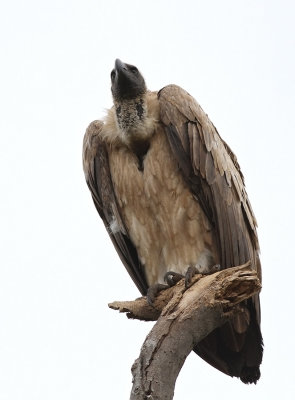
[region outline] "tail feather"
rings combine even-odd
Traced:
[[[211,365],[227,375],[240,378],[243,383],[256,383],[260,377],[260,365],[262,361],[263,349],[263,341],[252,300],[247,302],[247,307],[250,313],[249,325],[247,329],[244,333],[239,333],[234,330],[233,323],[229,321],[226,324],[212,332],[193,349],[198,355]]]

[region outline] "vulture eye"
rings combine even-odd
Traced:
[[[111,80],[113,81],[114,80],[116,75],[115,70],[112,70],[111,75]]]
[[[129,70],[133,73],[139,72],[138,71],[138,70],[135,66],[131,66],[130,68],[129,66]]]

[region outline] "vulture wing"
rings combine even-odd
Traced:
[[[146,293],[148,287],[145,278],[143,266],[140,262],[136,249],[130,239],[123,221],[120,215],[113,187],[109,165],[107,144],[101,140],[101,132],[104,125],[102,121],[95,121],[90,124],[85,133],[83,145],[83,166],[87,184],[91,192],[94,203],[99,214],[103,221],[111,239],[122,261],[131,277],[142,294]]]
[[[227,144],[222,140],[214,126],[199,105],[186,91],[175,85],[169,85],[161,90],[158,94],[160,105],[161,122],[164,124],[167,137],[174,155],[185,179],[197,201],[201,204],[203,210],[214,228],[219,249],[220,264],[222,268],[227,268],[240,265],[250,260],[261,279],[261,272],[258,252],[259,248],[256,230],[256,221],[245,189],[243,176],[236,158]],[[260,320],[259,296],[257,295],[245,303],[245,313],[213,332],[196,347],[195,351],[204,359],[215,367],[230,375],[239,376],[245,383],[256,382],[260,375],[259,368],[262,357],[262,339],[259,326]]]

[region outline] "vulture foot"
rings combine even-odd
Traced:
[[[192,266],[194,265],[189,266],[185,274],[185,275],[172,271],[168,271],[164,276],[164,280],[166,284],[157,283],[149,287],[147,293],[147,300],[149,305],[153,305],[154,302],[159,292],[173,286],[177,283],[182,279],[185,278],[185,288],[190,288],[192,279],[196,274],[201,274],[205,275],[214,273],[220,271],[221,268],[219,264],[217,264],[205,269],[200,266]]]
[[[202,267],[197,265],[195,266],[189,266],[185,274],[185,287],[188,288],[191,286],[191,282],[193,277],[197,274],[201,274],[206,275],[212,274],[216,272],[220,271],[221,267],[219,264],[216,264],[212,266],[205,269]]]
[[[174,285],[182,279],[183,279],[184,275],[172,271],[168,271],[164,276],[164,280],[167,284],[170,287],[174,286]]]
[[[148,288],[147,295],[147,301],[149,305],[153,306],[153,304],[155,300],[160,291],[167,289],[169,286],[164,284],[156,283]]]

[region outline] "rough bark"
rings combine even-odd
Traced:
[[[143,320],[158,320],[145,340],[139,357],[132,366],[133,384],[130,400],[168,400],[173,398],[175,383],[180,370],[186,358],[195,345],[205,337],[213,330],[227,321],[234,313],[241,312],[238,303],[250,297],[261,289],[260,283],[255,271],[251,270],[248,263],[244,265],[228,269],[207,276],[197,275],[193,278],[191,286],[186,290],[183,280],[179,282],[175,286],[160,293],[155,301],[154,308],[147,304],[146,298],[142,298],[129,302],[116,302],[109,304],[110,307],[126,313],[129,318],[135,318]]]

